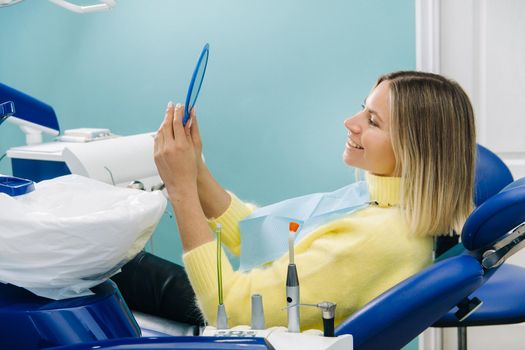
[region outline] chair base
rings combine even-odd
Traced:
[[[140,329],[114,283],[107,281],[92,289],[95,294],[91,296],[67,299],[58,301],[39,297],[22,288],[7,284],[0,284],[0,349],[11,349],[30,350],[89,342],[109,339],[129,337],[140,337]]]

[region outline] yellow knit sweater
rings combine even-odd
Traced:
[[[396,284],[419,271],[431,263],[432,255],[432,237],[412,237],[398,207],[400,186],[399,178],[380,177],[367,174],[366,179],[372,201],[378,203],[323,225],[301,240],[295,247],[295,257],[299,278],[302,303],[318,303],[322,301],[337,302],[336,325],[377,296]],[[231,325],[250,325],[252,293],[263,295],[264,310],[267,326],[286,326],[287,322],[285,283],[288,260],[288,253],[265,267],[243,272],[234,271],[223,253],[222,261],[224,301]],[[187,273],[197,296],[199,306],[210,323],[215,325],[217,304],[216,243],[210,242],[187,252],[183,257]],[[211,228],[221,222],[223,242],[233,253],[240,253],[239,221],[251,214],[253,209],[233,195],[230,206],[219,218],[210,221]],[[301,311],[301,329],[322,329],[322,321],[319,309],[303,307]]]

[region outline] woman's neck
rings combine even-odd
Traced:
[[[399,204],[400,200],[400,177],[393,177],[379,176],[368,173],[366,173],[365,178],[368,185],[370,196],[370,201],[377,202],[380,207],[384,207],[395,206]]]

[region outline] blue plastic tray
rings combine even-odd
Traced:
[[[25,179],[15,177],[5,176],[0,176],[0,192],[5,193],[11,196],[16,196],[25,194],[31,192],[35,189],[33,181]]]

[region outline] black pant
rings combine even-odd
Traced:
[[[124,298],[130,309],[173,320],[194,325],[202,325],[204,320],[201,313],[196,304],[196,297],[183,267],[149,253],[141,252],[132,260],[122,267],[122,271],[111,278],[118,286]]]

